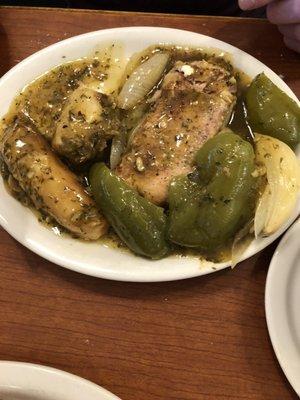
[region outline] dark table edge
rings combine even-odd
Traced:
[[[259,23],[265,23],[268,21],[264,18],[241,17],[221,16],[216,16],[196,14],[189,14],[167,13],[141,12],[109,10],[93,9],[79,9],[69,8],[47,7],[42,7],[34,6],[30,7],[26,6],[1,6],[0,4],[0,9],[14,10],[35,11],[52,11],[59,12],[82,13],[86,13],[88,14],[93,13],[119,15],[130,15],[134,16],[138,15],[145,16],[150,16],[153,18],[158,17],[175,18],[186,19],[184,18],[196,19],[203,18],[212,20],[225,21],[232,21],[232,20],[241,22],[248,21]]]

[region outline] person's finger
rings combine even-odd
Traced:
[[[279,25],[278,28],[279,30],[285,37],[300,41],[300,24],[287,24],[285,25]]]
[[[262,7],[272,2],[274,0],[239,0],[239,7],[243,10],[250,10]]]
[[[300,41],[295,39],[292,39],[288,37],[284,37],[284,41],[287,47],[299,53],[300,53]]]
[[[270,22],[278,25],[285,24],[291,24],[300,23],[300,0],[280,0],[282,1],[277,1],[270,3],[267,7],[267,16]]]

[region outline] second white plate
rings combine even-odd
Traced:
[[[300,396],[300,311],[299,313],[300,302],[300,220],[298,220],[282,239],[275,253],[271,262],[267,278],[265,298],[266,315],[269,332],[273,347],[280,364],[287,378],[298,395]]]

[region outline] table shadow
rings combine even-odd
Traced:
[[[5,29],[1,23],[0,24],[0,72],[0,76],[4,75],[11,67],[12,66],[11,64],[9,48],[10,48],[8,38]]]

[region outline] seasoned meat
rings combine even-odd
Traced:
[[[107,96],[87,87],[80,85],[71,95],[62,111],[61,115],[57,123],[57,127],[52,142],[52,147],[61,155],[67,158],[71,163],[78,164],[85,162],[100,154],[106,146],[108,139],[119,133],[120,128],[120,124],[117,116],[117,112]]]
[[[4,161],[13,177],[31,200],[36,208],[44,211],[76,236],[88,240],[95,240],[106,233],[108,225],[103,216],[99,214],[94,202],[77,179],[75,175],[60,161],[50,148],[46,141],[40,134],[25,126],[18,124],[8,129],[1,143],[1,153]]]
[[[236,93],[237,89],[236,80],[230,72],[218,65],[203,60],[187,63],[177,62],[174,67],[165,77],[161,89],[153,95],[155,100],[152,108],[132,134],[128,152],[124,155],[120,164],[116,170],[117,174],[124,179],[144,196],[154,203],[159,204],[166,202],[170,180],[177,175],[186,174],[192,171],[195,152],[210,138],[216,134],[227,124],[236,101]]]

